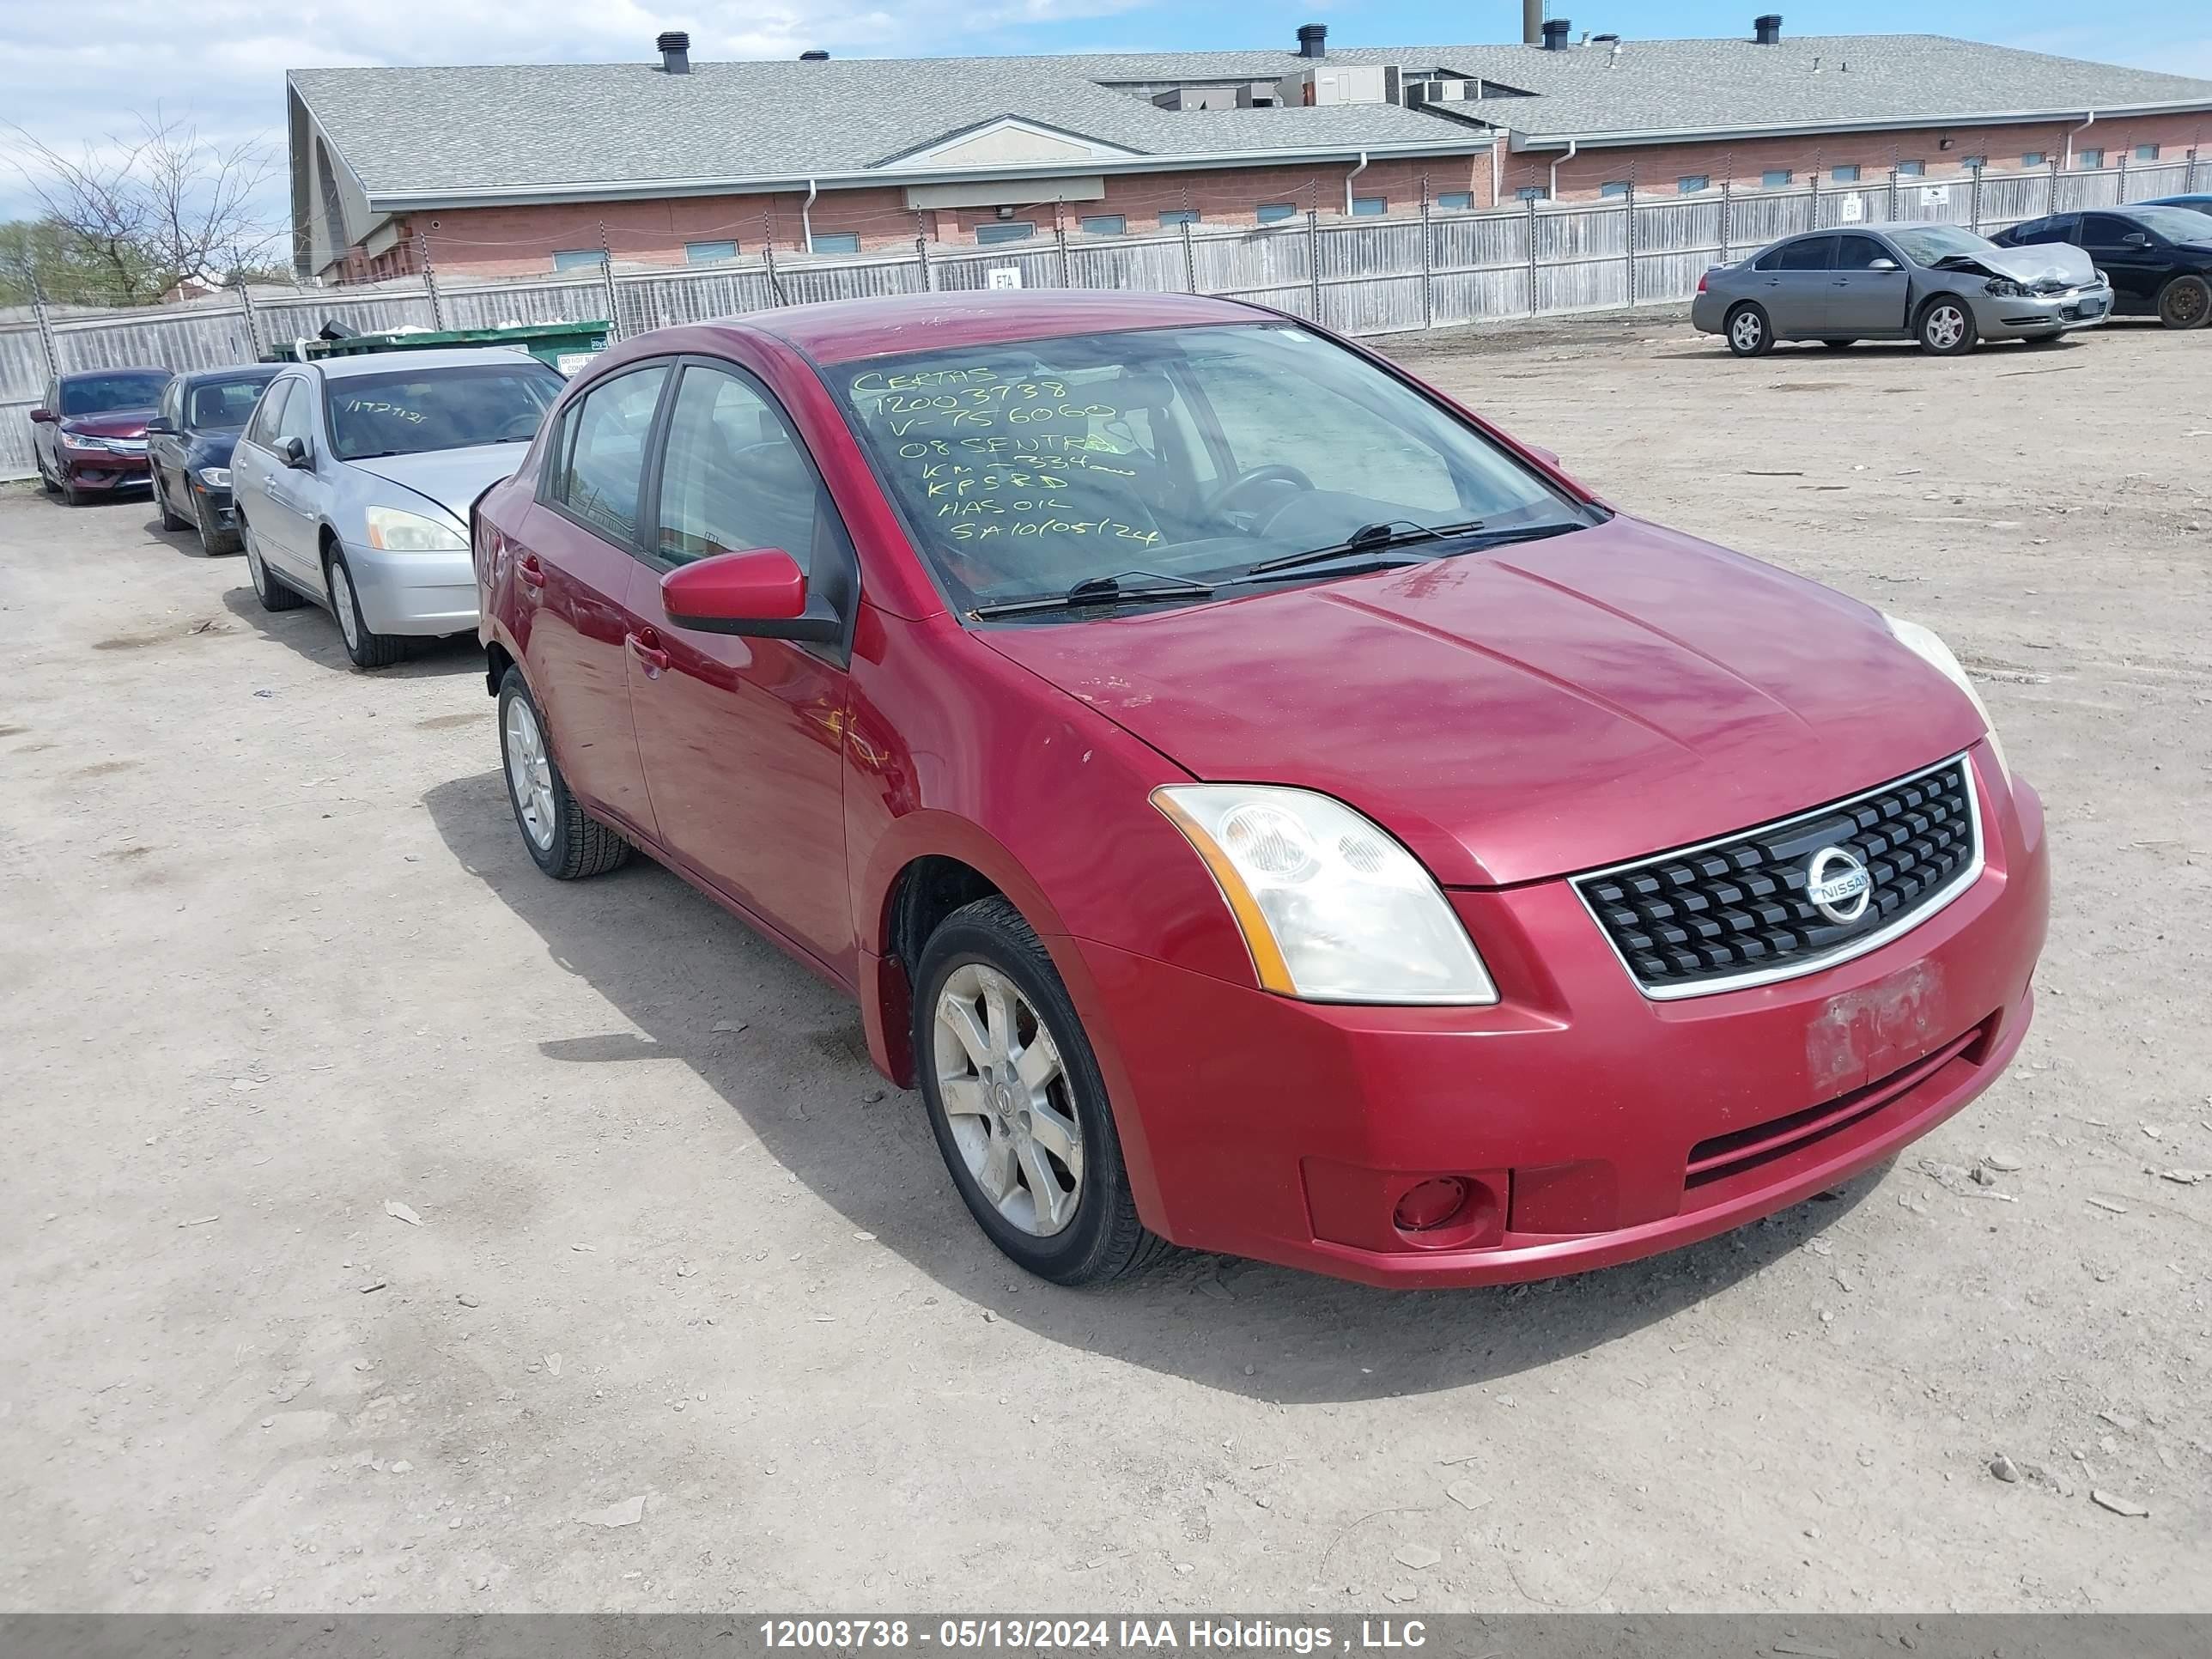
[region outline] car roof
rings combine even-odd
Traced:
[[[1192,295],[1091,290],[975,290],[830,301],[760,313],[708,326],[761,332],[794,346],[821,363],[838,363],[924,349],[954,349],[1084,333],[1264,321],[1270,313],[1240,302]]]
[[[526,352],[510,347],[402,349],[311,360],[311,366],[319,368],[327,379],[343,379],[409,368],[432,369],[526,365],[547,367]]]
[[[180,371],[176,377],[188,387],[211,381],[232,382],[252,377],[268,379],[280,372],[283,365],[270,363],[240,363],[221,368]]]
[[[64,372],[58,376],[58,380],[64,383],[76,380],[103,378],[114,375],[131,375],[134,374],[172,376],[173,371],[156,366],[144,365],[118,365],[105,368]]]

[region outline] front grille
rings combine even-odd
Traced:
[[[1687,996],[1803,973],[1872,948],[1960,891],[1979,866],[1978,830],[1970,763],[1962,757],[1860,796],[1711,842],[1577,878],[1575,886],[1642,989],[1653,997]],[[1855,915],[1856,895],[1838,896],[1850,883],[1848,857],[1823,860],[1825,912],[1810,890],[1814,858],[1833,848],[1856,856],[1867,877],[1866,903]]]

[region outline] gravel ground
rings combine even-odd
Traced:
[[[1674,318],[1388,343],[1628,507],[1762,555],[1940,628],[1982,677],[2014,762],[2047,800],[2058,885],[2038,1024],[2012,1073],[1911,1155],[1835,1197],[1662,1260],[1513,1291],[1392,1295],[1209,1257],[1102,1295],[1021,1281],[986,1247],[953,1196],[912,1096],[878,1097],[854,1009],[654,866],[568,887],[535,873],[507,817],[477,653],[459,641],[374,677],[351,672],[322,612],[260,613],[238,559],[204,560],[137,503],[70,511],[21,486],[0,491],[0,1027],[12,1144],[0,1177],[0,1608],[20,1610],[834,1608],[2212,1609],[2207,1279],[2212,1187],[2163,1176],[2212,1169],[2207,936],[2211,340],[2117,326],[2072,343],[1939,362],[1885,348],[1732,361]]]

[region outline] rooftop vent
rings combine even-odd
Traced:
[[[1571,29],[1571,21],[1564,19],[1549,19],[1542,24],[1542,49],[1548,51],[1564,51],[1569,48],[1569,38]]]
[[[1309,24],[1301,27],[1297,30],[1299,55],[1310,60],[1326,57],[1326,44],[1327,28],[1325,25]]]
[[[1532,46],[1540,44],[1545,0],[1522,0],[1523,44]]]
[[[821,49],[811,49],[799,53],[799,62],[828,62],[831,56],[828,51]]]
[[[1772,46],[1780,42],[1783,17],[1778,14],[1767,14],[1758,16],[1754,21],[1755,43],[1763,46]]]
[[[689,57],[690,39],[687,33],[681,31],[668,31],[658,36],[655,44],[661,55],[663,71],[672,75],[682,75],[690,73]]]

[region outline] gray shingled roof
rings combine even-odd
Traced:
[[[1126,88],[1177,82],[1274,78],[1305,63],[1290,50],[1034,57],[696,64],[688,76],[668,76],[653,63],[299,70],[289,78],[336,149],[375,199],[481,192],[487,185],[550,191],[852,176],[1001,116],[1019,117],[1160,159],[1302,156],[1362,149],[1437,151],[1480,148],[1480,128],[1395,105],[1169,112]],[[2035,116],[2168,104],[2212,106],[2211,82],[1926,35],[1792,37],[1772,47],[1742,40],[1625,41],[1617,58],[1604,43],[1553,52],[1516,44],[1334,49],[1330,63],[1395,64],[1510,86],[1535,96],[1489,97],[1465,112],[1514,131],[1516,142],[1601,141],[1607,136],[1810,128]]]

